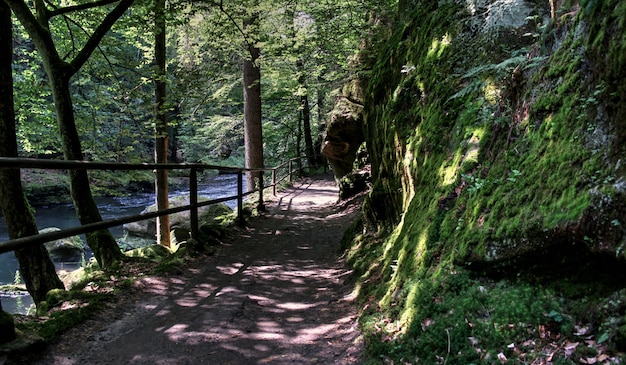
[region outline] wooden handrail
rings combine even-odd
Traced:
[[[231,200],[237,199],[237,221],[241,223],[244,221],[243,212],[243,198],[258,191],[259,195],[259,205],[262,209],[263,199],[263,192],[265,188],[273,187],[273,194],[276,195],[276,185],[288,177],[292,181],[292,174],[303,169],[293,170],[291,164],[293,160],[300,160],[306,156],[291,159],[273,168],[256,168],[252,169],[196,163],[113,163],[71,160],[49,160],[26,158],[18,158],[0,157],[0,169],[5,168],[58,169],[69,170],[73,169],[96,170],[189,170],[190,181],[189,186],[190,204],[185,206],[102,221],[47,233],[38,234],[0,242],[0,254],[31,245],[39,244],[76,235],[88,233],[121,225],[189,210],[191,231],[192,238],[197,238],[199,233],[198,220],[198,208]],[[198,202],[197,179],[197,172],[208,169],[228,173],[237,174],[237,195],[202,202]],[[243,173],[250,171],[272,171],[272,185],[265,187],[262,181],[259,188],[243,193]],[[289,164],[289,173],[276,181],[276,171],[287,164]]]

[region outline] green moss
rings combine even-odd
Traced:
[[[46,321],[36,321],[20,323],[17,327],[20,329],[34,332],[38,334],[48,342],[53,342],[60,334],[91,317],[95,313],[101,309],[106,301],[110,300],[112,293],[91,293],[78,290],[65,291],[61,290],[56,290],[49,293],[45,302],[38,306],[38,312],[43,313],[55,307],[64,306],[63,310],[52,311],[48,313],[49,317]]]
[[[555,326],[565,332],[571,331],[572,324],[562,312],[562,308],[550,293],[526,284],[482,282],[472,278],[464,271],[441,272],[436,280],[415,280],[410,283],[400,317],[394,320],[378,312],[366,313],[361,322],[366,335],[368,357],[383,362],[438,363],[446,359],[449,364],[479,363],[483,360],[486,351],[503,351],[512,362],[519,355],[506,345],[513,344],[519,349],[526,338],[539,337],[538,330],[541,325]],[[526,358],[540,355],[527,348]],[[453,356],[449,350],[454,349]]]
[[[578,17],[563,16],[542,39],[546,44],[522,44],[530,38],[507,34],[507,39],[515,39],[517,47],[489,47],[495,42],[465,30],[466,14],[456,5],[432,2],[417,4],[386,40],[377,64],[371,65],[365,98],[365,130],[374,178],[374,189],[364,204],[365,230],[375,226],[376,238],[361,234],[349,249],[349,260],[362,281],[361,294],[375,303],[373,313],[365,313],[363,321],[371,358],[400,362],[455,363],[447,354],[446,344],[458,349],[458,363],[478,362],[476,347],[494,348],[522,336],[530,327],[498,327],[514,320],[554,325],[568,332],[562,316],[544,316],[548,312],[563,313],[544,284],[484,283],[458,268],[479,266],[498,258],[492,254],[508,251],[511,256],[548,247],[551,239],[580,240],[575,234],[565,238],[556,234],[577,225],[594,206],[593,192],[607,195],[619,172],[614,170],[626,137],[626,125],[603,125],[597,119],[610,112],[613,117],[626,114],[625,88],[613,80],[624,80],[624,26],[626,9],[623,1],[582,2]],[[498,312],[475,332],[466,323],[486,321],[472,301]],[[511,73],[517,65],[524,70],[522,85],[511,85]],[[604,143],[602,131],[616,129],[617,139]],[[519,56],[529,50],[546,52],[529,60]],[[467,337],[477,338],[482,345],[468,344]],[[506,299],[507,305],[496,304],[497,298]],[[561,15],[571,12],[561,8]]]

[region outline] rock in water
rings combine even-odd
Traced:
[[[78,235],[66,238],[60,239],[53,241],[46,242],[45,246],[53,259],[56,260],[64,260],[79,259],[85,248],[82,240]],[[60,231],[60,229],[56,227],[48,227],[50,228],[45,228],[39,231],[39,234]]]
[[[199,209],[199,225],[217,223],[215,219],[233,212],[227,205],[219,203],[203,207]],[[127,224],[124,225],[124,229],[131,235],[141,237],[154,238],[156,234],[156,219],[149,219],[141,221]],[[170,215],[170,229],[173,230],[180,228],[190,231],[190,214],[188,210]],[[182,206],[189,205],[189,196],[178,196],[170,199],[169,204],[170,208],[178,207]],[[156,203],[142,210],[142,214],[156,211]],[[208,201],[207,197],[199,197],[198,201]]]

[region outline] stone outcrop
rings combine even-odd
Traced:
[[[617,0],[585,1],[480,0],[400,1],[391,21],[381,23],[361,55],[360,82],[363,96],[362,124],[371,164],[372,190],[363,203],[363,217],[351,249],[358,252],[353,260],[364,285],[364,301],[389,315],[389,322],[405,325],[374,345],[389,350],[405,340],[406,349],[415,349],[433,323],[451,321],[437,330],[438,335],[453,328],[467,329],[468,318],[454,319],[432,303],[448,294],[455,312],[467,297],[469,286],[481,293],[485,281],[498,283],[514,294],[522,281],[543,293],[554,293],[566,303],[558,310],[570,312],[572,323],[593,322],[596,338],[626,350],[624,317],[626,260],[626,90],[626,2]],[[600,313],[593,319],[579,308],[603,309],[603,302],[621,303],[617,315]],[[409,351],[388,362],[417,358],[424,363],[436,362],[420,349],[414,358]],[[463,274],[473,277],[458,284]],[[459,329],[458,338],[471,335]],[[443,344],[438,353],[446,357]],[[474,351],[468,344],[465,354]]]
[[[16,334],[15,330],[13,317],[8,313],[2,310],[1,304],[0,307],[0,345],[11,341],[16,338]]]
[[[362,114],[363,106],[356,101],[347,99],[348,97],[343,96],[338,98],[323,136],[321,151],[322,155],[328,159],[329,164],[332,168],[336,179],[340,179],[349,173],[353,170],[353,164],[356,159],[359,148],[364,141],[362,121]]]
[[[402,216],[418,220],[433,216],[432,222],[424,222],[436,243],[456,242],[459,262],[482,263],[517,260],[520,256],[543,252],[553,246],[580,245],[590,251],[624,258],[626,241],[626,202],[623,151],[625,90],[622,81],[626,76],[624,36],[613,38],[605,30],[623,28],[622,4],[615,2],[591,2],[583,7],[576,4],[539,2],[517,0],[513,1],[467,1],[420,3],[415,14],[413,5],[406,3],[406,15],[401,15],[404,33],[397,31],[389,38],[394,44],[378,43],[380,59],[360,83],[366,86],[363,115],[365,135],[372,164],[373,191],[365,205],[365,216],[380,226],[393,227]],[[427,18],[434,26],[422,27],[417,24]],[[539,36],[544,28],[550,35]]]

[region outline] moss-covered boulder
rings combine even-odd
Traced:
[[[321,152],[328,160],[329,165],[331,166],[336,179],[340,179],[349,173],[353,170],[353,163],[355,162],[359,148],[364,140],[362,129],[362,114],[363,106],[357,101],[344,96],[338,98],[333,110],[329,121],[323,134]]]
[[[85,248],[84,242],[82,240],[79,236],[72,236],[67,238],[59,239],[54,241],[46,242],[45,246],[53,260],[78,260],[84,252]],[[39,230],[39,233],[46,233],[60,231],[60,229],[56,227],[50,227]]]
[[[351,172],[343,177],[339,181],[339,198],[343,200],[351,197],[367,190],[370,184],[370,174],[369,170],[365,169],[361,169]]]
[[[165,257],[169,256],[172,252],[165,247],[165,246],[157,244],[153,244],[145,247],[138,248],[125,252],[126,256],[131,257],[143,258],[154,261],[159,262]]]
[[[232,209],[223,203],[219,203],[199,208],[199,225],[208,224],[218,224],[223,220],[225,216],[232,214]],[[123,225],[124,228],[130,235],[135,236],[149,238],[154,238],[156,234],[156,219],[150,219]],[[190,230],[190,211],[184,211],[170,215],[170,227],[172,230],[177,229],[183,229]],[[180,195],[170,199],[169,204],[170,208],[178,207],[182,206],[189,205],[189,197]],[[157,211],[156,204],[153,204],[142,211],[142,214]],[[208,197],[198,197],[199,202],[208,201]]]

